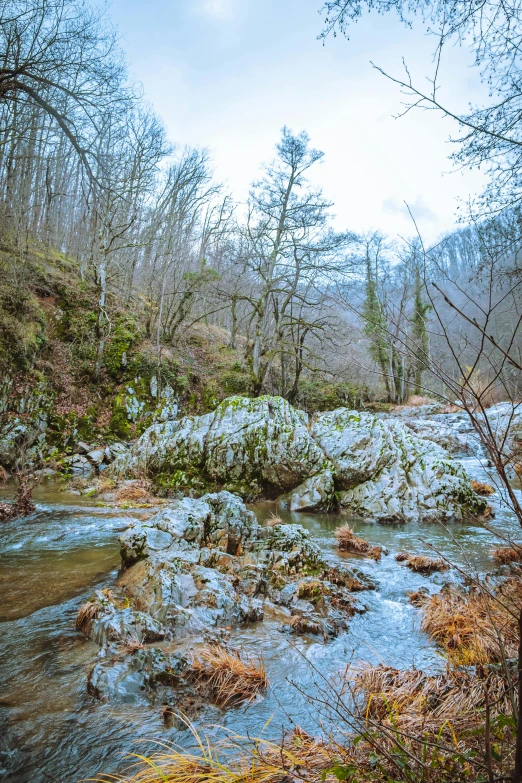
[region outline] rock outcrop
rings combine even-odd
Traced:
[[[266,605],[281,607],[289,632],[318,634],[326,639],[347,628],[349,618],[359,609],[352,592],[374,587],[369,578],[347,567],[333,569],[326,561],[306,530],[299,525],[260,526],[254,514],[246,508],[241,499],[227,492],[206,494],[200,499],[183,498],[163,509],[148,520],[137,522],[123,533],[120,540],[123,569],[115,589],[96,592],[92,599],[80,611],[76,626],[101,646],[100,660],[89,679],[91,692],[101,698],[120,701],[132,699],[139,693],[148,697],[157,691],[156,684],[167,678],[174,654],[177,679],[189,668],[189,651],[195,643],[206,641],[226,643],[228,632],[246,623],[262,622]]]
[[[148,474],[171,489],[227,489],[247,499],[285,496],[292,510],[327,509],[340,506],[358,515],[396,521],[439,518],[461,518],[468,514],[481,514],[486,504],[472,492],[467,474],[438,444],[418,437],[400,421],[391,417],[383,418],[342,408],[317,415],[311,423],[306,414],[293,408],[283,398],[266,396],[255,399],[232,397],[222,402],[213,413],[157,424],[149,428],[127,454],[118,457],[111,468],[112,473],[129,476]]]

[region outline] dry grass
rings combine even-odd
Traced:
[[[6,522],[27,516],[35,511],[36,507],[32,501],[32,493],[39,479],[33,476],[18,472],[17,475],[17,491],[15,499],[13,503],[0,503],[0,522]]]
[[[346,523],[336,529],[334,534],[337,540],[338,548],[343,551],[347,551],[358,554],[363,554],[371,557],[376,561],[380,560],[383,551],[381,547],[371,544],[363,538],[356,536],[352,528]]]
[[[192,669],[196,676],[198,683],[203,684],[209,687],[217,704],[223,708],[235,704],[253,701],[268,685],[268,679],[262,659],[256,661],[251,658],[241,658],[239,653],[231,652],[220,646],[208,644],[198,649],[194,654],[192,660]]]
[[[517,545],[509,547],[499,547],[492,550],[492,555],[495,560],[496,561],[501,564],[507,564],[511,563],[522,562],[522,547]]]
[[[487,496],[494,494],[496,490],[492,486],[482,482],[471,480],[471,486],[472,490],[478,495]]]
[[[123,486],[117,490],[114,497],[117,502],[148,502],[151,500],[150,493],[150,482],[142,480],[137,480]]]
[[[488,698],[496,714],[510,715],[512,708],[504,672],[490,673],[460,670],[451,670],[439,675],[427,675],[419,670],[399,670],[380,665],[375,667],[367,666],[356,671],[353,692],[356,697],[361,697],[360,708],[366,715],[374,720],[389,726],[393,723],[403,731],[422,735],[426,731],[436,733],[447,723],[447,734],[453,734],[471,730],[483,724],[486,693],[484,688],[487,684]]]
[[[452,589],[444,590],[423,603],[423,617],[421,626],[444,650],[449,660],[458,665],[485,664],[501,662],[505,658],[517,657],[518,647],[518,616],[522,599],[522,582],[511,577],[499,587],[495,595],[477,591],[465,593]]]
[[[159,742],[159,750],[150,757],[139,754],[132,754],[135,760],[132,770],[125,776],[104,775],[95,779],[100,783],[212,783],[282,783],[286,781],[308,780],[318,783],[323,779],[323,771],[331,768],[334,762],[348,757],[342,748],[314,739],[298,728],[284,735],[280,741],[275,743],[265,739],[245,737],[223,730],[224,738],[217,742],[201,735],[184,715],[177,714],[178,721],[186,725],[193,737],[193,749]],[[334,775],[327,775],[327,781],[335,781]]]
[[[128,638],[123,643],[120,651],[124,654],[132,655],[139,650],[145,649],[145,645],[141,642],[136,639]]]
[[[324,635],[324,629],[321,623],[307,618],[300,615],[294,615],[289,618],[288,623],[295,633],[300,634],[310,633],[316,635]]]
[[[448,414],[457,413],[462,411],[462,408],[457,405],[449,403],[450,404],[448,404],[442,408],[441,413],[444,414]]]
[[[431,405],[436,403],[437,401],[431,398],[425,396],[419,395],[410,395],[407,400],[406,405],[408,407],[417,407],[425,405]]]
[[[94,601],[88,601],[80,607],[77,615],[75,625],[77,630],[82,630],[85,624],[91,620],[96,618],[100,611],[100,607],[98,603]]]
[[[269,527],[272,527],[283,523],[283,521],[280,516],[274,513],[272,513],[270,517],[267,519],[265,524]]]
[[[408,594],[409,601],[414,607],[419,608],[423,606],[430,597],[430,595],[422,590],[416,590],[418,591],[413,591]]]
[[[433,559],[425,556],[415,555],[411,555],[407,553],[398,553],[395,558],[397,562],[404,562],[408,568],[417,573],[426,574],[430,574],[434,572],[441,572],[449,570],[449,566],[443,559]]]

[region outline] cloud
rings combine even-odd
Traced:
[[[213,19],[220,20],[228,20],[232,18],[233,12],[234,0],[203,0],[200,7],[200,11],[205,15]]]
[[[414,202],[408,202],[408,205],[414,218],[430,222],[437,222],[439,218],[435,212],[430,207],[425,204],[423,197],[419,195]],[[405,203],[396,198],[388,198],[382,202],[383,211],[389,214],[405,216],[409,214]]]

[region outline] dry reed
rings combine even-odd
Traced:
[[[266,524],[268,527],[272,527],[276,525],[282,524],[282,520],[281,517],[274,513],[272,513],[270,517],[266,520]]]
[[[210,690],[217,704],[223,708],[235,704],[255,699],[262,691],[268,687],[268,679],[262,659],[256,661],[251,658],[241,658],[239,653],[231,652],[218,645],[209,644],[199,648],[192,656],[192,670],[195,674],[198,683],[206,685]]]
[[[88,601],[80,607],[77,615],[75,625],[77,630],[82,630],[86,623],[93,619],[95,619],[99,613],[100,607],[96,601]]]
[[[440,675],[428,675],[419,670],[400,670],[380,665],[375,667],[367,666],[356,670],[353,689],[354,696],[363,698],[358,702],[361,713],[385,725],[394,725],[411,734],[421,734],[426,731],[437,733],[445,723],[452,724],[447,730],[458,733],[474,729],[483,723],[487,687],[488,699],[496,714],[510,714],[512,706],[504,672],[481,672],[450,669]]]
[[[478,495],[487,496],[494,494],[496,490],[492,486],[482,482],[471,480],[471,486],[472,490]]]
[[[150,501],[150,482],[146,482],[141,480],[138,480],[123,486],[117,490],[114,497],[117,502],[127,501],[128,502],[146,502]]]
[[[362,554],[370,556],[377,561],[381,558],[383,550],[381,546],[372,545],[363,538],[356,536],[349,524],[345,523],[336,529],[334,534],[337,540],[338,548],[343,551],[348,551],[357,554]]]
[[[499,547],[492,550],[492,556],[499,564],[506,564],[522,562],[522,547],[517,545],[509,547]]]
[[[430,574],[434,572],[442,572],[449,569],[449,565],[442,559],[433,559],[425,556],[415,555],[411,555],[407,553],[398,553],[395,558],[397,562],[404,562],[408,568],[417,573],[426,574]]]
[[[300,634],[310,633],[316,635],[324,635],[324,629],[320,622],[312,620],[300,615],[294,615],[289,618],[288,623],[294,632]]]
[[[423,606],[423,617],[421,627],[436,642],[441,645],[450,661],[458,665],[487,664],[500,662],[505,658],[516,657],[518,650],[518,617],[522,600],[522,583],[510,577],[498,588],[495,595],[484,592],[473,591],[465,594],[453,589],[444,590],[430,598]]]

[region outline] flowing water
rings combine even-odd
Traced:
[[[86,693],[87,676],[100,648],[75,630],[74,623],[79,606],[97,589],[114,584],[119,566],[118,532],[128,526],[129,512],[96,506],[61,490],[55,483],[39,486],[35,495],[37,510],[30,518],[0,527],[0,684],[0,780],[4,783],[41,783],[51,780],[67,783],[123,769],[125,754],[153,750],[148,740],[187,744],[191,736],[179,726],[165,726],[158,706],[109,705],[96,700]],[[431,642],[419,632],[418,612],[408,603],[408,593],[422,586],[436,592],[446,581],[460,578],[456,570],[423,578],[395,561],[394,555],[400,550],[430,554],[428,543],[465,569],[491,570],[493,565],[489,552],[496,539],[492,533],[474,524],[455,523],[447,527],[435,524],[380,525],[360,520],[350,520],[358,534],[389,549],[389,554],[378,563],[346,554],[348,560],[375,579],[378,589],[359,594],[368,611],[352,618],[349,630],[328,643],[318,638],[292,636],[282,631],[281,619],[275,615],[233,634],[233,642],[264,657],[271,687],[263,700],[224,712],[210,706],[198,719],[199,723],[221,724],[242,734],[260,735],[267,720],[273,718],[265,736],[275,736],[294,722],[317,733],[319,716],[303,693],[314,692],[323,679],[341,670],[351,660],[381,662],[398,667],[441,668],[442,662]],[[283,520],[302,523],[333,562],[341,557],[334,547],[333,531],[341,521],[337,514],[282,514]],[[495,529],[517,536],[516,521],[493,498]],[[480,460],[463,460],[471,476],[491,483]],[[254,508],[261,521],[268,517],[274,506],[261,505]]]

